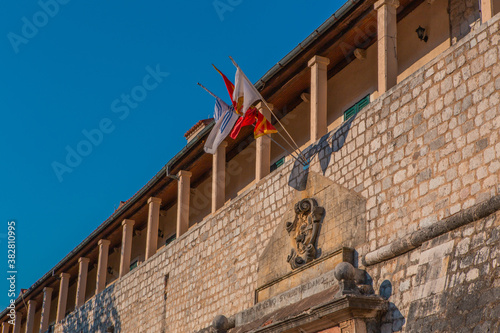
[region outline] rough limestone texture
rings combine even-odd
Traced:
[[[396,258],[369,268],[368,271],[373,279],[376,292],[388,298],[390,302],[390,310],[382,319],[382,332],[445,332],[468,333],[499,332],[500,328],[500,212],[424,243],[421,247]]]
[[[419,228],[427,226],[499,194],[500,158],[500,66],[498,58],[500,35],[498,17],[475,28],[452,47],[366,107],[357,116],[323,138],[306,152],[312,159],[311,171],[322,174],[338,185],[357,193],[366,199],[366,241],[356,246],[359,258]],[[216,315],[223,314],[228,317],[253,306],[258,274],[258,261],[299,190],[306,186],[308,171],[289,162],[228,204],[215,215],[207,217],[188,232],[76,311],[70,314],[56,328],[56,332],[104,332],[112,325],[115,332],[194,332],[210,325]],[[375,291],[385,295],[391,303],[391,309],[383,319],[381,332],[497,332],[499,323],[500,258],[499,217],[498,213],[442,235],[405,254],[366,268],[372,278]]]
[[[339,249],[339,244],[351,248],[364,243],[366,231],[365,214],[366,200],[354,191],[350,191],[336,184],[329,179],[317,173],[309,173],[307,187],[304,191],[297,191],[292,202],[286,209],[285,213],[281,218],[267,246],[258,260],[258,276],[257,281],[259,290],[264,285],[272,283],[268,288],[258,292],[258,301],[263,300],[302,284],[321,274],[328,272],[339,263],[343,261],[352,261],[352,251]],[[311,267],[305,270],[301,268],[293,270],[287,260],[293,246],[293,240],[286,231],[285,224],[295,219],[294,205],[301,200],[306,198],[315,198],[319,206],[324,209],[324,216],[320,224],[320,230],[317,242],[317,257],[325,260],[317,260],[307,264]]]

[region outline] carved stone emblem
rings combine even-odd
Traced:
[[[292,244],[293,246],[287,260],[290,264],[292,269],[295,269],[315,259],[317,254],[316,243],[319,232],[320,224],[325,212],[323,207],[319,207],[315,199],[311,198],[306,198],[295,204],[295,218],[293,222],[286,222],[286,229],[291,238]]]

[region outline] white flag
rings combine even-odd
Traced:
[[[234,111],[233,107],[228,105],[223,101],[220,98],[216,97],[216,101],[214,109],[214,118],[216,122],[214,126],[205,143],[204,150],[206,153],[215,154],[216,151],[221,142],[224,140],[231,131],[234,125],[238,118],[238,115]]]
[[[248,109],[252,106],[255,101],[263,99],[261,95],[238,66],[235,78],[235,85],[233,93],[233,101],[236,101],[237,105],[236,108],[236,112],[241,115],[244,115]]]

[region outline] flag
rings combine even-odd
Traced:
[[[221,142],[225,139],[230,132],[233,126],[239,117],[234,113],[234,108],[228,105],[222,100],[216,96],[216,101],[214,109],[214,118],[216,122],[205,143],[204,150],[206,153],[215,154],[216,151]]]
[[[243,116],[246,112],[253,104],[255,102],[263,99],[261,95],[253,85],[248,79],[241,69],[238,66],[235,78],[235,84],[232,99],[234,104],[236,103],[235,109],[236,113]]]
[[[254,138],[256,139],[261,136],[273,133],[277,133],[277,131],[275,127],[259,112],[257,112],[257,118],[255,127],[254,132]]]
[[[213,66],[217,72],[221,75],[225,83],[228,93],[233,104],[233,106],[235,106],[235,102],[233,99],[234,86],[232,82],[214,65]]]
[[[254,107],[250,107],[243,117],[239,117],[230,135],[231,139],[236,139],[242,127],[252,125],[256,122],[254,129],[254,138],[256,139],[264,135],[275,133],[277,133],[277,129]]]
[[[255,122],[257,110],[254,106],[246,112],[244,116],[238,118],[234,127],[230,134],[231,139],[236,139],[242,127],[246,126],[251,125]]]
[[[213,66],[218,73],[222,76],[229,94],[233,103],[234,110],[237,110],[237,97],[236,89],[240,89],[242,92],[242,96],[239,102],[239,110],[238,114],[243,116],[238,118],[230,134],[231,139],[236,139],[242,127],[252,125],[257,121],[254,130],[254,137],[257,138],[266,134],[277,133],[277,131],[274,127],[255,107],[251,106],[255,101],[263,99],[259,92],[258,92],[238,66],[235,64],[237,68],[236,77],[236,87],[214,64]]]

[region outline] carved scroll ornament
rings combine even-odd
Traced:
[[[293,246],[290,253],[287,258],[287,261],[293,270],[302,266],[316,258],[317,252],[316,243],[319,232],[320,224],[325,212],[323,207],[319,207],[315,199],[311,198],[306,198],[295,204],[295,218],[293,222],[286,222],[286,229],[291,239]]]

